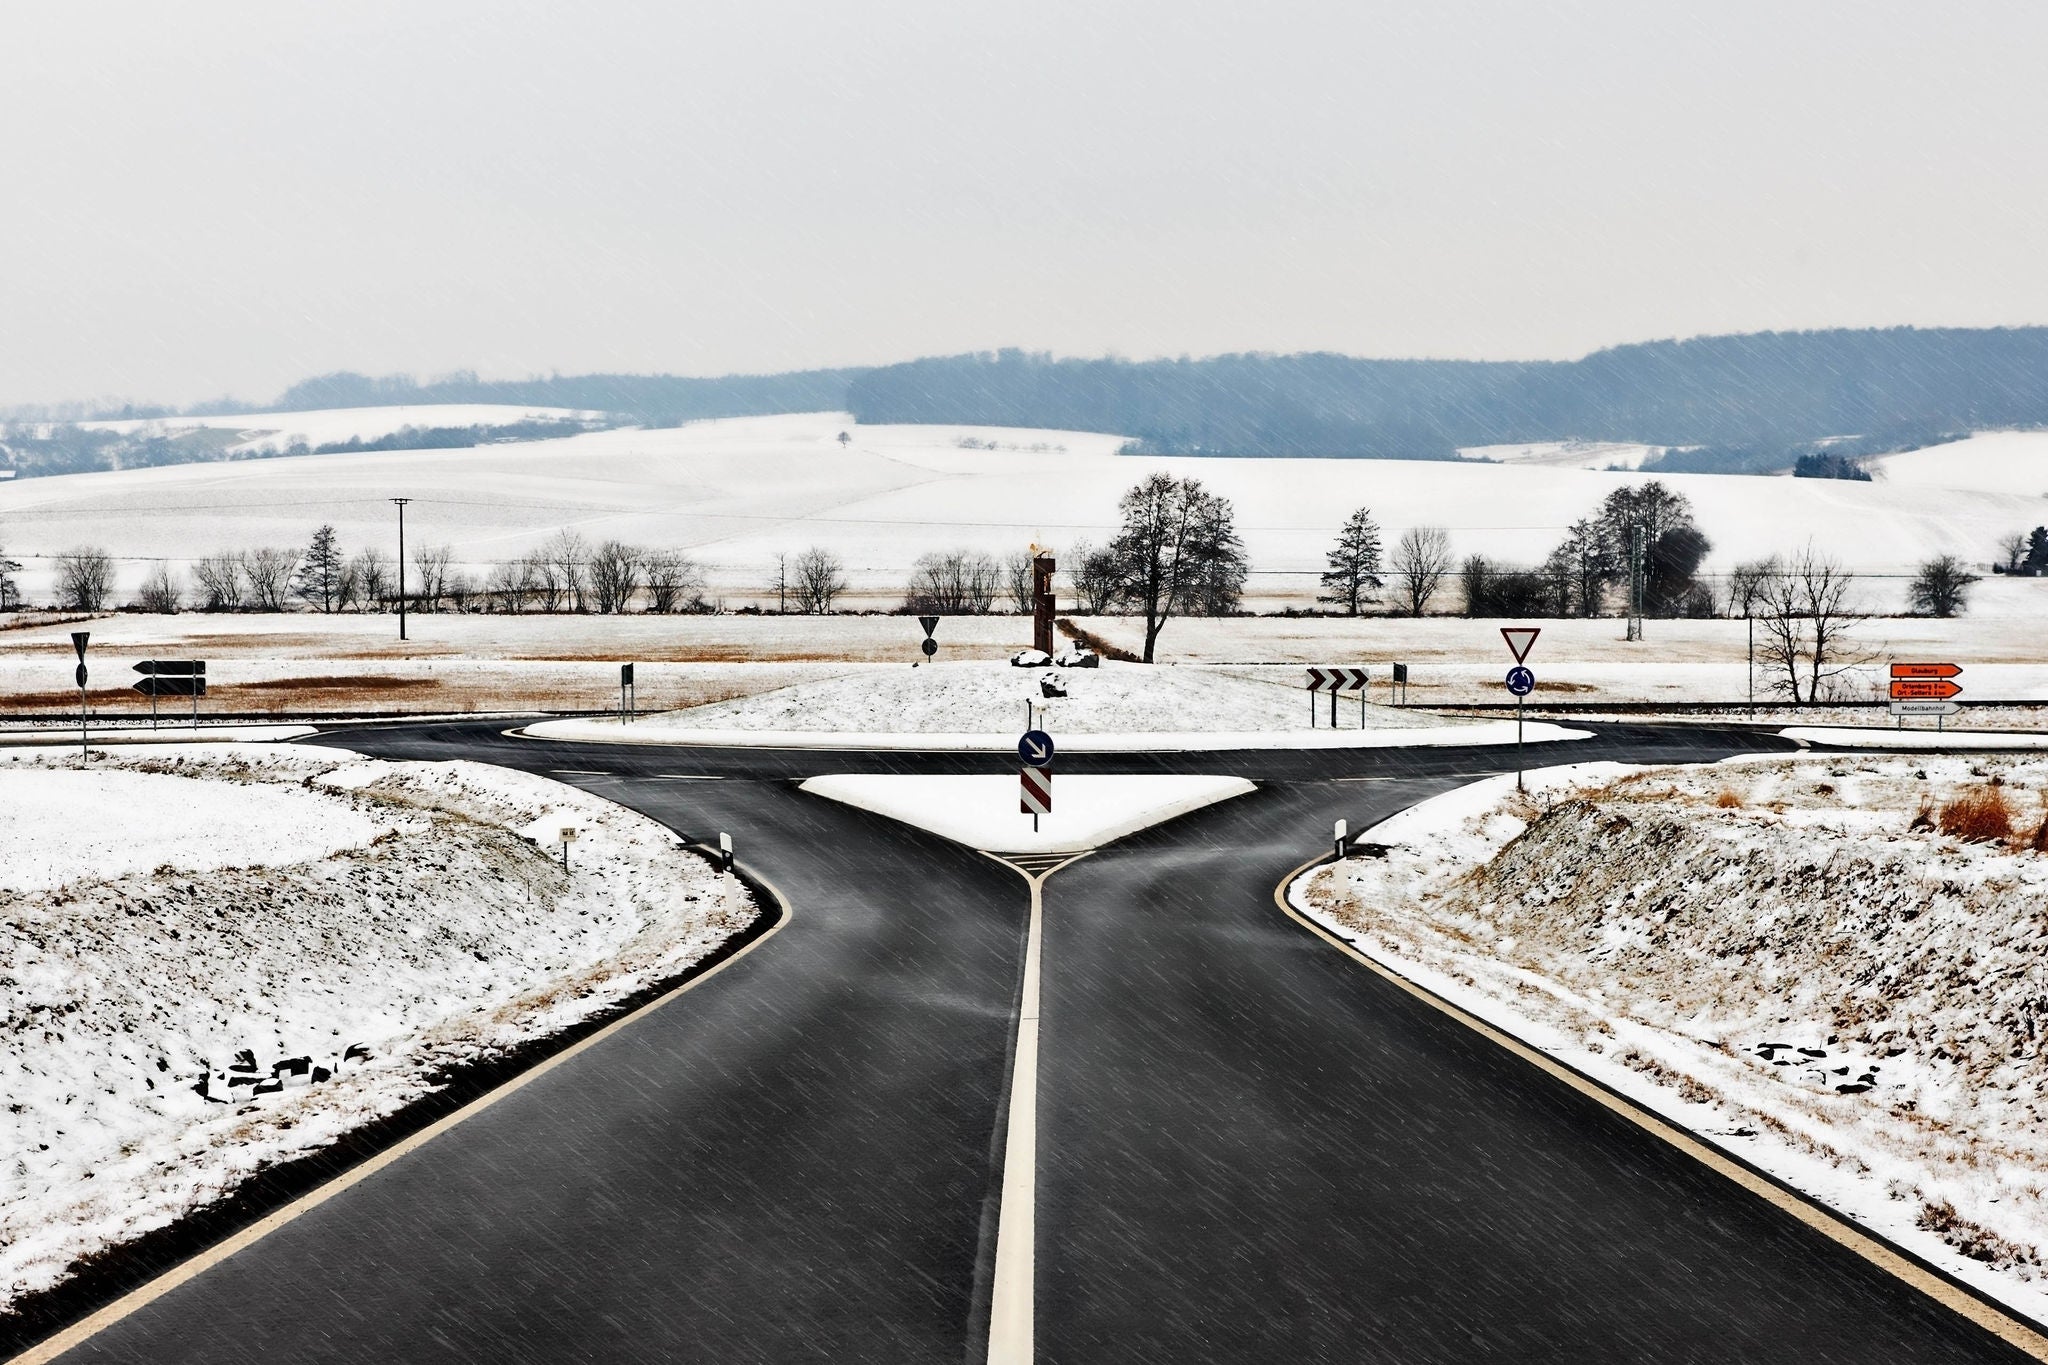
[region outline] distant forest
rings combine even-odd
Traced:
[[[922,359],[888,366],[710,378],[596,374],[487,382],[465,373],[430,381],[340,373],[304,381],[264,408],[294,410],[403,404],[498,403],[602,410],[621,422],[663,427],[697,419],[845,409],[863,423],[942,423],[1087,430],[1126,435],[1131,453],[1427,459],[1452,458],[1459,447],[1571,439],[1670,446],[1643,467],[1652,472],[1778,473],[1806,459],[1809,472],[1854,477],[1853,461],[1885,451],[1928,445],[1974,428],[2048,426],[2048,327],[2000,329],[1904,328],[1749,334],[1623,345],[1565,363],[1360,359],[1331,354],[1242,354],[1195,360],[1060,359],[1016,350]],[[117,458],[124,465],[209,455],[166,448]],[[96,416],[168,415],[129,408]],[[221,403],[196,411],[233,412],[238,405]]]

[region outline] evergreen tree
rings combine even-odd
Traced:
[[[317,610],[328,613],[336,612],[343,605],[341,588],[346,564],[332,524],[323,524],[315,532],[310,545],[291,577],[292,592]]]
[[[1328,567],[1320,579],[1326,591],[1317,600],[1343,607],[1347,615],[1358,616],[1362,606],[1381,586],[1382,549],[1380,531],[1367,508],[1359,508],[1345,523],[1334,546],[1326,556]]]

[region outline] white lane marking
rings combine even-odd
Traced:
[[[349,1171],[310,1192],[222,1242],[199,1253],[77,1323],[5,1362],[9,1365],[44,1365],[219,1263],[386,1168],[437,1137],[501,1101],[533,1081],[664,1006],[738,962],[786,927],[794,913],[786,897],[771,883],[756,874],[754,878],[775,900],[781,912],[775,925],[722,963],[622,1017]],[[698,845],[699,850],[715,857],[717,851]]]
[[[1030,913],[1019,1003],[1019,1025],[1013,1065],[992,1283],[988,1355],[989,1365],[1030,1365],[1034,1356],[1036,1093],[1040,998],[1043,883],[1053,873],[1093,851],[1083,850],[1037,872],[984,850],[984,854],[1024,875],[1030,892]]]

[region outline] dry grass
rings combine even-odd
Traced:
[[[1966,788],[1941,806],[1938,818],[1938,828],[1942,834],[1964,841],[1979,842],[2008,842],[2013,836],[2012,810],[2000,785],[1982,784]]]
[[[1740,809],[1744,803],[1742,797],[1732,789],[1723,787],[1713,799],[1713,804],[1719,809]]]

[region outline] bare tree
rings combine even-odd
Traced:
[[[524,559],[531,594],[543,613],[554,613],[560,610],[565,600],[565,586],[559,569],[545,553],[537,551]]]
[[[1921,564],[1909,587],[1909,598],[1915,612],[1940,618],[1954,617],[1966,610],[1968,590],[1980,579],[1951,554],[1943,554]]]
[[[2018,572],[2027,555],[2029,547],[2029,538],[2026,532],[2017,532],[2001,538],[1998,543],[1999,562],[2005,573],[2014,574]]]
[[[1756,614],[1771,579],[1781,568],[1778,559],[1774,556],[1763,560],[1738,563],[1729,573],[1727,586],[1728,612],[1730,616],[1752,617]]]
[[[105,551],[92,547],[79,547],[57,556],[56,588],[60,604],[70,610],[99,611],[105,609],[113,584],[113,561]]]
[[[836,554],[814,545],[796,556],[788,565],[790,578],[788,592],[796,610],[804,614],[822,614],[830,611],[836,598],[848,588],[843,563]]]
[[[1145,621],[1144,662],[1153,662],[1157,639],[1170,617],[1190,610],[1215,615],[1233,608],[1249,567],[1234,528],[1234,514],[1229,502],[1208,492],[1196,478],[1181,479],[1160,471],[1133,486],[1119,502],[1122,524],[1111,546],[1122,594]]]
[[[641,556],[638,550],[616,540],[607,540],[590,555],[587,567],[592,606],[600,614],[618,614],[626,611],[640,586]]]
[[[158,562],[144,579],[139,589],[136,604],[142,611],[157,614],[175,614],[180,607],[181,592],[168,563]]]
[[[916,613],[981,615],[991,612],[1004,574],[988,554],[966,550],[925,553],[916,560],[905,602],[906,610]]]
[[[1452,552],[1448,534],[1442,527],[1422,526],[1405,529],[1397,544],[1391,562],[1390,573],[1403,605],[1410,616],[1420,618],[1452,569]]]
[[[1869,656],[1855,647],[1849,633],[1864,617],[1851,608],[1850,594],[1855,579],[1838,561],[1818,554],[1811,545],[1787,561],[1773,560],[1759,599],[1756,619],[1761,637],[1759,649],[1773,689],[1798,705],[1831,699],[1836,679],[1867,661]]]
[[[445,544],[437,546],[420,545],[414,550],[413,561],[417,585],[409,596],[415,609],[428,612],[440,610],[447,591],[449,573],[452,560],[452,547]]]
[[[1020,614],[1031,615],[1035,609],[1033,555],[1025,551],[1012,552],[1004,562],[1002,569],[1002,589],[1011,609]]]
[[[579,614],[586,610],[590,548],[581,534],[572,529],[564,528],[548,540],[539,550],[557,577],[564,607]]]
[[[505,612],[515,614],[523,612],[534,591],[530,561],[524,557],[494,564],[484,586],[484,593]]]
[[[777,598],[777,614],[786,614],[790,582],[788,552],[778,552],[776,558],[776,571],[772,586]]]
[[[680,610],[691,601],[700,601],[705,578],[696,562],[680,551],[664,550],[648,553],[644,559],[644,568],[649,601],[648,611],[665,614]]]
[[[475,580],[467,571],[451,570],[446,574],[442,586],[443,595],[451,608],[458,613],[466,613],[471,610],[477,596],[477,586]]]
[[[225,551],[201,558],[194,566],[193,573],[198,589],[203,609],[209,611],[230,611],[240,609],[244,604],[247,594],[243,557],[239,553]]]
[[[22,566],[20,562],[0,555],[0,609],[12,610],[20,604],[18,584],[13,575],[21,572]]]
[[[243,570],[247,580],[249,600],[256,610],[278,612],[285,611],[293,577],[300,556],[296,550],[280,547],[260,547],[245,552],[242,557]]]
[[[1077,543],[1065,556],[1072,567],[1068,578],[1077,596],[1079,607],[1088,614],[1105,615],[1114,607],[1120,583],[1116,558],[1107,547],[1097,547],[1084,540]]]
[[[350,561],[349,572],[353,580],[354,599],[367,611],[382,607],[394,593],[394,577],[391,560],[383,551],[373,548],[365,548]]]

